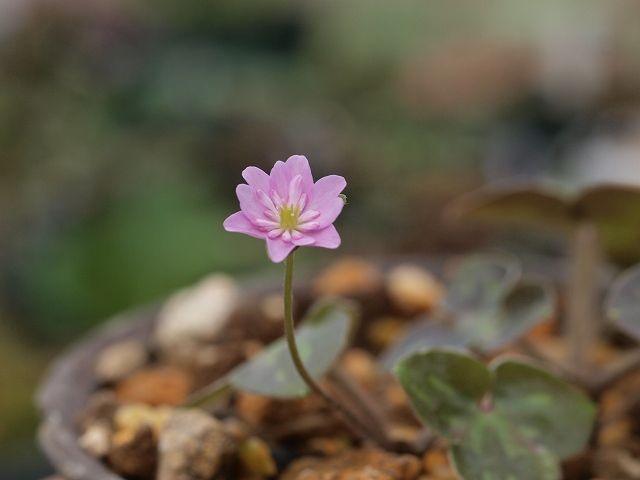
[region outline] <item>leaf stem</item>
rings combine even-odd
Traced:
[[[300,356],[296,341],[293,314],[293,291],[294,251],[287,257],[285,265],[284,294],[284,308],[285,312],[284,323],[285,335],[292,361],[297,371],[310,390],[319,396],[334,410],[341,414],[343,418],[348,425],[358,436],[371,440],[384,448],[389,448],[390,444],[389,440],[375,428],[370,427],[359,419],[351,410],[328,394],[323,387],[320,386],[308,372]]]
[[[571,268],[570,287],[568,302],[568,314],[566,332],[569,343],[569,359],[573,366],[583,372],[588,371],[592,350],[597,338],[599,328],[597,314],[597,307],[598,285],[597,281],[599,248],[597,231],[591,223],[587,222],[578,225],[575,234],[573,250],[573,260]]]

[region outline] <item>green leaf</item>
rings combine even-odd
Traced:
[[[500,359],[491,371],[472,357],[463,353],[447,350],[431,350],[410,355],[400,362],[396,373],[419,417],[435,431],[447,437],[450,442],[453,462],[464,480],[556,480],[561,478],[557,459],[574,455],[586,446],[595,417],[595,405],[582,393],[550,374],[526,363]]]
[[[484,351],[490,352],[519,338],[552,314],[555,301],[555,296],[551,287],[544,281],[531,277],[521,281],[510,290],[502,299],[500,304],[495,308],[490,308],[461,315],[458,320],[458,327],[465,337],[469,338],[471,344]]]
[[[427,319],[411,327],[408,330],[402,337],[383,353],[379,361],[380,366],[387,370],[391,370],[400,360],[412,353],[434,347],[453,347],[462,348],[467,346],[469,342],[468,336],[456,330],[451,326],[445,323],[437,322]]]
[[[300,354],[307,369],[314,378],[318,378],[325,374],[348,344],[357,310],[353,303],[343,300],[323,301],[314,308],[296,333],[296,337]],[[273,343],[248,362],[234,369],[229,375],[228,380],[237,389],[267,396],[281,398],[302,397],[309,393],[308,388],[297,372],[290,356],[286,341],[284,338]]]
[[[560,480],[560,472],[558,464],[554,456],[547,450],[542,447],[532,445],[520,436],[515,429],[512,421],[495,412],[475,416],[469,426],[467,432],[462,441],[451,448],[451,455],[454,465],[460,476],[466,480]]]
[[[447,295],[444,302],[447,309],[456,312],[466,312],[481,309],[493,308],[497,305],[508,290],[517,282],[521,275],[521,268],[517,260],[510,256],[504,255],[490,255],[474,255],[465,257],[455,266],[448,282]]]
[[[477,413],[478,403],[490,388],[491,380],[490,372],[482,363],[463,353],[453,350],[439,349],[416,353],[402,359],[396,367],[395,372],[417,414],[423,421],[440,434],[450,439],[455,439],[465,432],[467,424]]]
[[[610,320],[619,328],[640,342],[640,264],[628,270],[615,281],[609,292],[606,302],[606,312]]]
[[[564,230],[573,228],[569,200],[562,191],[551,187],[533,184],[513,187],[507,186],[498,186],[486,187],[466,195],[455,201],[449,208],[448,212],[451,217],[458,219],[469,219],[493,223],[503,223],[524,225],[547,229],[559,229]]]
[[[545,447],[559,458],[567,458],[581,451],[588,441],[592,428],[596,410],[590,399],[583,393],[547,372],[529,364],[507,360],[497,363],[494,370],[495,379],[493,391],[495,410],[506,417],[510,423],[518,426],[518,431],[535,443]]]

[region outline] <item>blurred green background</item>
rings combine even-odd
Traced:
[[[156,299],[216,269],[247,275],[268,266],[261,243],[224,232],[220,223],[237,208],[233,190],[245,165],[269,166],[293,153],[307,154],[317,175],[340,173],[348,178],[349,205],[340,221],[345,253],[394,254],[455,252],[475,247],[484,236],[441,220],[441,208],[453,197],[483,183],[540,177],[567,184],[607,179],[637,182],[640,178],[639,94],[640,90],[640,1],[627,0],[507,0],[428,2],[421,0],[215,0],[2,0],[0,10],[0,480],[33,479],[48,472],[33,443],[37,417],[32,401],[35,387],[52,358],[74,339],[116,312]],[[336,253],[309,251],[308,258],[331,259]]]

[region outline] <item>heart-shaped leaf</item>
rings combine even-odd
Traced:
[[[392,370],[395,365],[404,357],[414,352],[434,347],[456,347],[460,348],[468,346],[469,341],[469,337],[456,330],[449,324],[441,322],[437,322],[431,319],[425,319],[425,321],[420,322],[413,326],[395,343],[381,355],[379,362],[380,366],[387,370]]]
[[[466,480],[560,480],[560,470],[556,458],[547,450],[543,447],[532,445],[518,435],[510,420],[496,413],[475,416],[464,438],[451,448],[451,455],[455,467],[460,476]]]
[[[518,426],[519,431],[531,441],[546,448],[560,458],[564,459],[580,452],[589,439],[595,414],[594,405],[584,394],[570,385],[545,371],[529,364],[508,360],[495,363],[493,395],[495,409],[511,423]]]
[[[412,354],[399,362],[395,369],[396,376],[407,393],[417,414],[423,421],[440,434],[451,439],[457,438],[464,433],[469,422],[477,414],[478,404],[490,387],[491,379],[490,373],[484,365],[473,358],[455,350],[434,349],[425,352]]]
[[[637,265],[628,270],[615,281],[609,292],[606,302],[606,313],[610,320],[619,328],[640,342],[640,265]]]
[[[429,426],[450,440],[452,447],[452,455],[459,471],[465,480],[559,479],[557,459],[572,455],[583,449],[588,440],[595,416],[595,407],[585,395],[548,373],[528,364],[511,360],[497,360],[493,372],[469,355],[451,350],[437,350],[433,349],[405,357],[396,368],[397,376],[418,416]]]
[[[496,307],[463,314],[458,318],[457,325],[462,336],[467,337],[472,345],[486,352],[490,352],[519,338],[541,322],[550,317],[553,312],[555,296],[551,287],[542,280],[531,277],[522,280],[507,293]]]
[[[495,307],[507,291],[517,282],[521,275],[521,268],[517,260],[510,256],[504,255],[490,255],[473,255],[465,257],[454,267],[449,279],[446,297],[444,303],[446,309],[455,312],[466,312]]]
[[[325,374],[348,344],[357,310],[354,303],[343,300],[324,301],[312,309],[311,313],[306,317],[302,326],[297,329],[296,335],[299,351],[306,368],[313,378],[318,378]],[[309,393],[308,388],[296,370],[289,353],[285,339],[279,339],[249,361],[233,370],[228,377],[228,381],[237,389],[271,397],[285,398],[302,397]]]

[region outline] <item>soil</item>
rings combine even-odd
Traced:
[[[359,438],[315,394],[299,400],[276,400],[237,391],[206,410],[187,410],[180,407],[189,396],[253,355],[282,334],[282,306],[276,290],[247,294],[228,279],[210,279],[169,300],[170,311],[160,309],[152,313],[151,332],[137,345],[130,337],[111,339],[97,354],[91,374],[95,387],[75,416],[75,442],[113,476],[71,469],[64,472],[69,480],[209,480],[216,479],[255,480],[272,478],[286,480],[452,480],[458,478],[447,461],[446,446],[425,433],[392,375],[379,367],[376,357],[417,319],[436,309],[445,289],[430,270],[415,262],[386,269],[364,260],[352,258],[340,261],[318,275],[307,288],[298,289],[296,296],[296,318],[301,318],[314,299],[328,294],[352,298],[362,306],[363,317],[351,346],[322,384],[336,396],[345,395],[345,389],[334,379],[341,378],[354,388],[376,400],[379,414],[398,448],[387,452]],[[637,369],[598,395],[600,414],[589,451],[563,464],[565,480],[640,480],[640,373]],[[553,317],[529,335],[528,341],[551,355],[562,355],[565,347],[557,335],[559,326]],[[602,343],[593,360],[602,363],[616,362],[630,348],[627,341]],[[408,451],[400,446],[419,443],[422,438],[424,446],[418,451]],[[201,301],[209,294],[217,296],[217,305]],[[60,458],[62,449],[46,448],[49,454]],[[181,331],[180,324],[188,325],[190,331]],[[158,332],[171,332],[161,339]],[[219,308],[227,302],[234,308]]]

